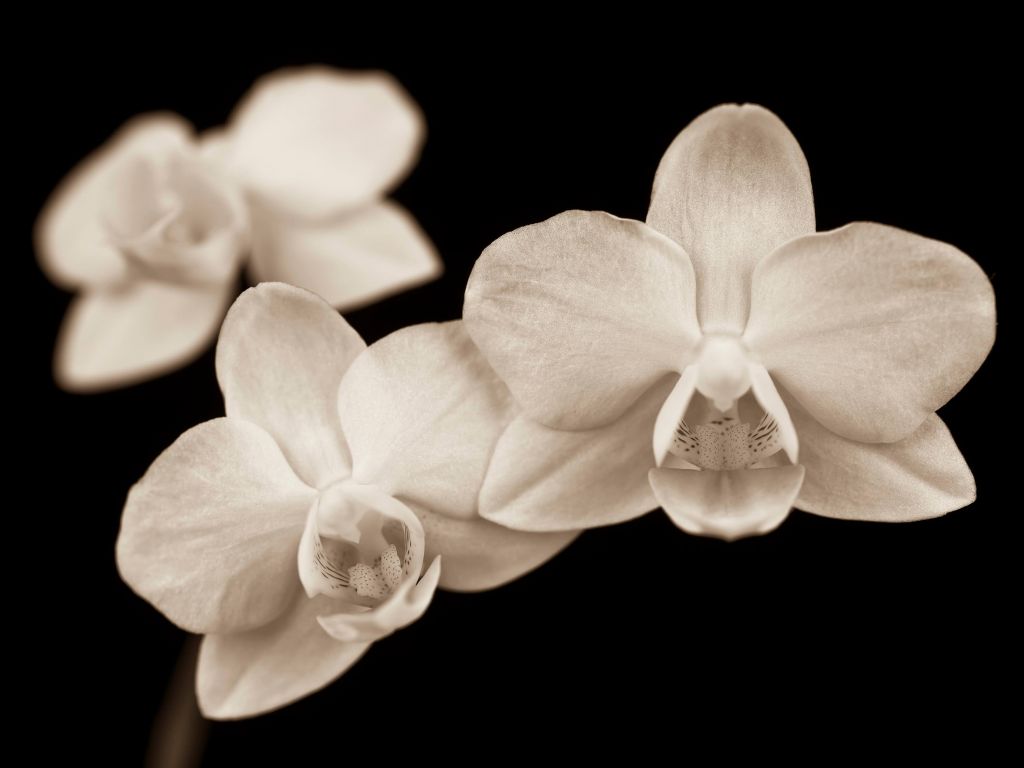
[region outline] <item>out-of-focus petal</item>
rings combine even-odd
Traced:
[[[441,570],[441,560],[436,556],[430,566],[420,579],[408,578],[381,604],[369,611],[348,611],[319,616],[318,621],[323,630],[338,641],[347,643],[372,642],[393,633],[419,619],[426,610],[436,590]]]
[[[438,514],[417,505],[412,505],[425,530],[427,558],[442,556],[444,563],[439,585],[444,589],[467,592],[487,590],[511,582],[547,562],[576,538],[578,531],[535,533],[512,530],[480,518],[469,520],[457,519]]]
[[[350,456],[337,418],[336,399],[339,384],[352,361],[365,349],[365,344],[348,323],[320,298],[307,291],[283,284],[267,283],[248,290],[236,300],[223,323],[217,350],[217,376],[224,394],[227,414],[259,424],[273,436],[298,475],[307,483],[318,488],[349,474]]]
[[[467,286],[464,314],[467,329],[529,416],[551,427],[587,430],[613,422],[665,373],[684,369],[701,337],[696,320],[693,270],[685,252],[675,243],[640,222],[621,219],[604,213],[569,211],[541,223],[517,229],[493,242],[478,259]]]
[[[200,709],[206,717],[222,720],[244,718],[274,710],[321,689],[345,672],[369,647],[370,643],[342,643],[329,636],[318,624],[317,616],[336,610],[336,601],[326,597],[305,598],[294,576],[291,581],[293,601],[290,610],[269,625],[247,632],[206,636],[202,642],[198,663],[196,686]]]
[[[80,163],[60,184],[47,202],[36,224],[35,236],[37,253],[41,265],[51,280],[64,287],[91,286],[109,286],[124,281],[128,275],[128,268],[122,254],[112,241],[102,213],[108,199],[108,190],[125,161],[135,155],[157,154],[186,146],[192,134],[191,126],[179,116],[168,113],[156,113],[139,116],[128,122],[109,140]]]
[[[884,522],[903,522],[936,517],[973,503],[976,494],[973,476],[944,423],[937,415],[931,415],[911,435],[895,443],[871,444],[849,440],[832,433],[791,400],[790,410],[801,439],[801,463],[806,467],[806,476],[795,505],[800,508],[826,517]]]
[[[514,403],[506,388],[471,341],[461,320],[440,324],[424,324],[402,329],[374,344],[352,364],[338,391],[339,420],[353,455],[353,479],[363,483],[373,483],[397,497],[429,508],[437,513],[467,519],[477,516],[477,497],[496,441],[514,415]]]
[[[680,243],[692,260],[697,279],[698,315],[705,332],[741,332],[747,316],[751,274],[757,262],[790,238],[814,232],[815,222],[812,190],[807,163],[797,141],[778,117],[758,105],[720,105],[699,116],[677,136],[663,157],[656,174],[647,223]]]
[[[382,201],[328,221],[310,222],[274,210],[272,206],[254,203],[253,228],[253,260],[250,266],[256,281],[281,281],[314,291],[332,305],[344,312],[435,279],[444,269],[433,245],[407,210],[391,201]]]
[[[231,116],[227,136],[230,143],[224,158],[227,167],[244,185],[268,201],[301,216],[312,218],[328,216],[373,200],[400,180],[415,162],[426,131],[420,109],[396,80],[386,73],[341,71],[318,67],[279,70],[258,80]]]
[[[651,470],[650,481],[656,497],[675,524],[688,533],[730,540],[767,533],[774,529],[787,517],[800,489],[804,474],[804,467],[791,465],[771,468],[717,471],[658,468]]]
[[[989,281],[976,263],[951,245],[882,225],[858,222],[830,232],[804,237],[787,243],[761,262],[754,275],[750,322],[743,338],[772,374],[820,423],[846,438],[868,442],[891,442],[907,436],[966,383],[986,357],[994,339],[994,295]]]
[[[128,495],[117,545],[117,563],[122,577],[133,589],[181,627],[194,632],[237,632],[267,624],[288,607],[295,580],[295,556],[306,513],[316,493],[297,479],[272,438],[258,426],[242,421],[222,418],[203,423],[185,433],[160,455]]]
[[[200,354],[214,338],[234,290],[233,283],[217,286],[177,285],[146,280],[87,292],[72,300],[56,345],[53,373],[60,387],[73,392],[96,392],[140,382],[181,366]]]
[[[618,419],[607,426],[585,431],[565,431],[548,428],[522,415],[507,428],[497,445],[480,496],[480,515],[503,526],[526,531],[574,530],[619,523],[639,516],[657,507],[648,480],[648,472],[654,465],[651,436],[657,414],[672,387],[672,378],[667,378],[646,393]],[[446,554],[446,575],[450,570],[451,561]]]

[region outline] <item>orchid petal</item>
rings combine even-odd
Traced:
[[[364,654],[371,643],[341,643],[327,635],[317,622],[317,616],[335,608],[336,602],[324,596],[311,600],[303,595],[293,579],[287,582],[293,588],[291,609],[271,624],[248,632],[205,636],[201,646],[197,671],[196,686],[199,706],[205,717],[221,720],[249,717],[285,706],[324,687],[342,674]]]
[[[246,630],[268,623],[286,609],[292,597],[296,552],[306,512],[316,494],[295,476],[273,439],[256,425],[220,417],[188,430],[160,455],[128,495],[117,545],[117,565],[124,581],[178,625],[192,632],[228,632]]]
[[[848,440],[829,431],[795,403],[791,403],[790,410],[801,437],[801,460],[806,469],[806,477],[795,506],[810,512],[832,518],[886,522],[903,522],[937,517],[972,503],[976,495],[973,476],[946,426],[937,415],[931,415],[909,436],[895,443],[871,444]]]
[[[252,270],[256,281],[281,281],[316,292],[332,305],[344,311],[359,307],[434,279],[444,270],[433,245],[408,211],[390,200],[364,207],[337,219],[314,223],[295,218],[274,210],[271,206],[255,204]]]
[[[425,133],[423,116],[414,101],[391,76],[381,72],[346,72],[317,67],[280,70],[259,80],[235,110],[228,127],[227,167],[242,184],[272,204],[309,219],[325,217],[373,200],[406,175],[417,158]]]
[[[653,455],[656,466],[662,466],[675,439],[676,432],[685,415],[696,388],[699,372],[699,365],[691,365],[686,368],[675,384],[669,395],[663,402],[658,413],[653,432]]]
[[[61,387],[72,392],[96,392],[143,381],[178,367],[200,354],[213,340],[234,289],[233,283],[217,286],[187,286],[145,280],[87,292],[74,299],[64,320],[56,346],[53,374]]]
[[[141,115],[126,123],[111,139],[81,162],[61,183],[48,200],[36,224],[36,247],[40,264],[52,281],[66,288],[84,286],[108,286],[120,283],[128,277],[127,265],[120,251],[111,241],[103,214],[108,197],[108,190],[126,160],[136,154],[145,155],[173,148],[184,148],[192,135],[191,126],[179,116],[167,113]]]
[[[825,427],[847,438],[864,442],[892,442],[907,436],[960,389],[983,362],[994,340],[994,298],[991,285],[977,264],[953,246],[879,224],[856,223],[831,232],[808,236],[787,243],[764,260],[754,273],[752,308],[744,339],[777,380]]]
[[[318,622],[325,632],[337,641],[348,643],[372,642],[387,636],[419,619],[425,612],[436,590],[441,572],[441,558],[435,557],[430,566],[420,579],[408,578],[381,604],[369,611],[348,611],[318,616]]]
[[[798,438],[796,429],[784,402],[764,366],[759,364],[750,364],[748,368],[752,392],[759,405],[776,421],[779,437],[783,450],[790,462],[795,464],[798,459]]]
[[[683,370],[700,339],[694,308],[694,274],[686,253],[675,243],[641,223],[602,213],[571,211],[507,234],[490,245],[476,263],[467,287],[464,316],[470,334],[531,418],[555,428],[588,429],[612,423],[666,372]]]
[[[547,562],[576,538],[578,531],[547,533],[531,533],[512,530],[480,518],[469,520],[458,519],[436,513],[417,505],[412,505],[425,529],[427,557],[443,556],[444,566],[440,581],[441,588],[455,591],[470,592],[488,590],[513,581]]]
[[[376,484],[393,495],[447,515],[469,519],[477,516],[477,497],[496,441],[513,416],[514,404],[506,388],[478,351],[460,320],[441,324],[425,324],[399,330],[371,346],[352,364],[338,391],[339,418],[353,455],[353,478],[359,482]]]
[[[655,495],[668,515],[677,526],[688,533],[715,537],[731,541],[742,537],[767,533],[774,529],[787,517],[800,489],[804,474],[803,466],[791,466],[721,471],[658,468],[650,471],[650,479]]]
[[[619,523],[639,516],[657,507],[646,475],[654,463],[650,442],[655,418],[672,385],[671,379],[667,378],[646,393],[618,419],[607,426],[585,431],[565,431],[548,428],[523,415],[511,423],[498,442],[480,496],[480,515],[500,525],[522,531],[556,531],[575,530]]]
[[[318,488],[347,475],[350,465],[349,453],[337,419],[335,401],[338,386],[349,365],[366,347],[357,333],[324,300],[304,290],[271,282],[248,290],[235,301],[224,322],[217,350],[216,365],[228,415],[257,423],[274,437],[297,474],[310,485]]]
[[[807,163],[797,141],[778,117],[758,105],[720,105],[699,116],[676,137],[658,165],[647,223],[677,241],[691,257],[697,280],[698,315],[705,332],[742,332],[749,307],[750,276],[756,264],[778,246],[792,238],[814,232],[815,222],[812,190]]]

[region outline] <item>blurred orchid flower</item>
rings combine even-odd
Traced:
[[[493,445],[513,414],[513,399],[480,355],[459,322],[413,326],[399,331],[367,348],[353,329],[321,299],[301,289],[266,283],[241,295],[229,312],[220,335],[216,363],[228,415],[191,428],[166,450],[128,494],[117,546],[118,569],[126,582],[180,627],[203,635],[197,674],[197,695],[204,714],[214,718],[240,718],[271,710],[315,691],[343,673],[373,642],[420,618],[437,587],[473,591],[501,585],[540,565],[573,540],[574,533],[535,534],[512,531],[478,518],[477,498]]]
[[[350,309],[437,277],[442,268],[433,246],[407,211],[382,196],[406,174],[417,157],[425,131],[420,111],[405,91],[387,74],[337,71],[318,67],[278,71],[259,80],[236,108],[227,126],[196,137],[189,123],[174,114],[148,114],[132,120],[74,170],[51,196],[37,222],[36,241],[40,265],[55,283],[77,292],[58,339],[54,365],[55,377],[64,389],[82,392],[97,391],[140,381],[177,367],[201,352],[211,341],[234,294],[238,266],[246,257],[254,280],[280,280],[316,291],[338,309]]]
[[[725,105],[707,111],[678,135],[660,162],[646,224],[601,213],[572,211],[504,235],[485,250],[468,281],[464,314],[468,331],[526,411],[502,435],[481,494],[482,516],[521,530],[566,530],[621,522],[661,505],[682,530],[729,539],[767,532],[783,522],[792,505],[828,517],[901,522],[936,516],[973,502],[974,479],[944,424],[934,412],[963,387],[985,358],[994,340],[994,299],[990,283],[975,262],[950,245],[879,224],[859,223],[817,234],[808,165],[796,141],[776,115],[756,105]]]

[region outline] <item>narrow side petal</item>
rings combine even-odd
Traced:
[[[181,367],[203,352],[214,339],[234,290],[233,282],[220,286],[197,286],[177,285],[146,280],[87,292],[74,299],[64,319],[55,350],[54,375],[62,389],[82,393],[98,392],[140,382]]]
[[[832,518],[886,522],[903,522],[937,517],[972,503],[976,496],[974,478],[946,426],[938,416],[933,414],[909,436],[895,443],[871,444],[852,441],[832,433],[793,402],[791,412],[801,437],[801,460],[806,469],[806,477],[795,506],[810,512]]]
[[[249,632],[207,635],[202,642],[197,669],[196,688],[200,709],[206,717],[219,720],[239,719],[265,713],[289,704],[322,688],[340,676],[365,653],[371,643],[343,643],[332,638],[318,625],[317,616],[336,609],[331,598],[321,597],[311,600],[305,597],[293,578],[293,600],[290,610],[271,624]]]
[[[655,464],[651,446],[651,434],[658,411],[672,387],[672,376],[656,385],[618,419],[607,426],[585,431],[567,431],[548,428],[525,416],[519,416],[505,431],[497,444],[480,496],[480,516],[504,526],[522,531],[555,531],[576,530],[619,523],[639,516],[658,507],[646,475]]]
[[[684,369],[701,337],[695,314],[694,274],[686,253],[675,243],[640,222],[620,219],[604,213],[571,211],[502,236],[484,251],[474,268],[467,286],[464,315],[469,332],[530,417],[554,428],[589,429],[612,423],[665,373]]]
[[[754,275],[751,315],[744,339],[778,381],[822,424],[844,437],[865,442],[891,442],[907,436],[960,389],[980,366],[993,344],[995,328],[994,294],[987,277],[976,263],[953,246],[890,227],[857,222],[831,232],[799,238],[780,247],[759,265]]]
[[[696,364],[687,367],[677,381],[670,394],[664,401],[659,410],[653,432],[653,454],[656,466],[662,466],[675,439],[677,430],[685,415],[696,388],[699,370]]]
[[[271,621],[288,606],[295,580],[295,557],[306,514],[316,493],[297,479],[272,438],[259,427],[245,422],[222,418],[206,422],[186,432],[160,456],[128,494],[116,548],[118,569],[124,581],[176,624],[192,632],[230,632],[250,629]]]
[[[404,177],[418,156],[425,134],[425,121],[417,105],[396,80],[386,73],[335,70],[323,67],[281,69],[257,81],[233,113],[228,129],[224,161],[234,176],[262,198],[297,215],[312,218],[325,217],[373,200]]]
[[[442,514],[468,519],[477,516],[477,498],[495,443],[514,415],[513,399],[469,337],[461,320],[440,324],[424,324],[402,329],[372,345],[354,362],[338,389],[338,406],[341,424],[353,454],[353,478],[359,482],[376,484],[387,492]]]
[[[462,520],[440,515],[415,505],[414,510],[422,522],[426,536],[427,558],[441,556],[445,562],[439,583],[442,588],[455,591],[468,592],[488,590],[513,581],[547,562],[576,538],[578,531],[550,533],[531,533],[511,530],[483,519]]]
[[[252,271],[255,281],[280,281],[316,292],[333,306],[343,311],[354,309],[437,278],[443,272],[443,266],[434,246],[408,211],[392,201],[384,201],[363,207],[342,217],[315,223],[285,215],[266,205],[255,204]]]
[[[346,321],[319,297],[304,290],[277,283],[268,283],[248,290],[237,299],[224,321],[217,349],[216,366],[228,416],[257,423],[273,436],[298,475],[307,483],[318,488],[349,473],[350,455],[337,420],[336,397],[340,382],[352,361],[365,349],[365,343]]]
[[[182,118],[169,112],[140,115],[126,123],[113,137],[78,164],[61,183],[47,201],[36,223],[35,232],[36,249],[40,264],[52,281],[66,288],[81,286],[109,286],[121,283],[128,277],[127,263],[118,249],[112,243],[103,218],[103,206],[108,197],[108,190],[125,159],[136,153],[144,154],[163,150],[168,146],[185,147],[192,136],[192,127]]]
[[[784,466],[771,468],[722,471],[654,468],[650,474],[650,481],[657,499],[675,524],[688,533],[715,537],[729,541],[748,536],[763,534],[775,529],[787,517],[800,489],[804,474],[803,466]]]
[[[807,163],[797,141],[777,116],[760,106],[748,105],[720,105],[699,116],[677,136],[658,165],[647,223],[680,243],[692,260],[698,283],[698,315],[705,332],[742,332],[749,305],[750,278],[756,264],[778,246],[792,238],[814,232],[815,222],[812,189]]]

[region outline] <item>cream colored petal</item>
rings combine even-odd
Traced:
[[[720,105],[701,115],[682,131],[667,150],[657,170],[647,223],[680,243],[692,259],[697,281],[698,316],[705,332],[741,332],[746,322],[750,298],[750,278],[756,264],[784,241],[816,230],[809,169],[798,143],[778,117],[758,105]]]
[[[764,534],[774,529],[787,517],[800,489],[804,474],[803,466],[782,466],[773,468],[718,471],[657,468],[650,471],[650,481],[656,497],[675,524],[688,533],[724,539],[729,541],[748,536]]]
[[[352,361],[365,349],[365,344],[348,323],[320,298],[307,291],[279,283],[267,283],[246,291],[235,301],[224,322],[217,349],[216,372],[224,395],[227,415],[257,423],[273,436],[298,475],[311,486],[320,488],[349,474],[350,456],[336,413],[337,388]]]
[[[242,421],[223,418],[203,423],[185,433],[161,454],[128,494],[117,544],[117,566],[124,581],[176,624],[192,632],[231,632],[251,629],[270,622],[285,610],[291,599],[295,573],[295,557],[307,510],[316,493],[297,479],[272,438],[258,426]]]
[[[317,618],[335,608],[335,601],[325,597],[309,600],[302,592],[293,576],[293,601],[290,610],[271,624],[248,632],[205,636],[202,642],[197,669],[196,688],[200,709],[206,717],[219,720],[239,719],[265,713],[289,704],[324,687],[341,675],[365,653],[371,643],[342,643],[329,636],[319,625]]]
[[[612,423],[665,373],[684,369],[701,337],[696,321],[693,271],[685,252],[675,243],[641,223],[601,213],[571,211],[507,234],[491,244],[477,261],[466,289],[464,316],[470,334],[531,418],[555,428],[588,429]]]
[[[824,426],[847,438],[868,442],[892,442],[908,436],[968,381],[988,354],[995,336],[994,292],[985,274],[975,262],[951,245],[878,224],[856,223],[839,229],[793,240],[778,249],[759,265],[753,277],[753,302],[745,341],[779,383]]]
[[[807,473],[795,506],[810,512],[832,518],[886,522],[904,522],[940,516],[972,503],[976,496],[974,478],[946,426],[937,415],[931,415],[908,437],[893,443],[873,444],[854,441],[836,435],[821,425],[796,403],[791,401],[790,410],[801,438],[801,461]]]
[[[359,206],[380,196],[405,176],[418,157],[426,128],[421,111],[401,85],[387,73],[346,71],[316,66],[278,70],[258,80],[233,113],[228,128],[226,153],[222,158],[230,172],[252,191],[278,207],[307,218],[321,218]]]
[[[316,292],[333,306],[343,311],[358,308],[437,278],[443,272],[443,265],[433,245],[408,211],[392,201],[382,201],[326,221],[311,222],[277,211],[271,206],[257,204],[253,218],[253,260],[250,267],[256,281],[281,281]]]
[[[189,362],[205,350],[214,339],[235,288],[233,283],[217,286],[177,285],[146,280],[87,292],[74,299],[65,317],[55,350],[54,375],[59,385],[69,391],[84,393],[97,392],[137,383],[173,370]]]

